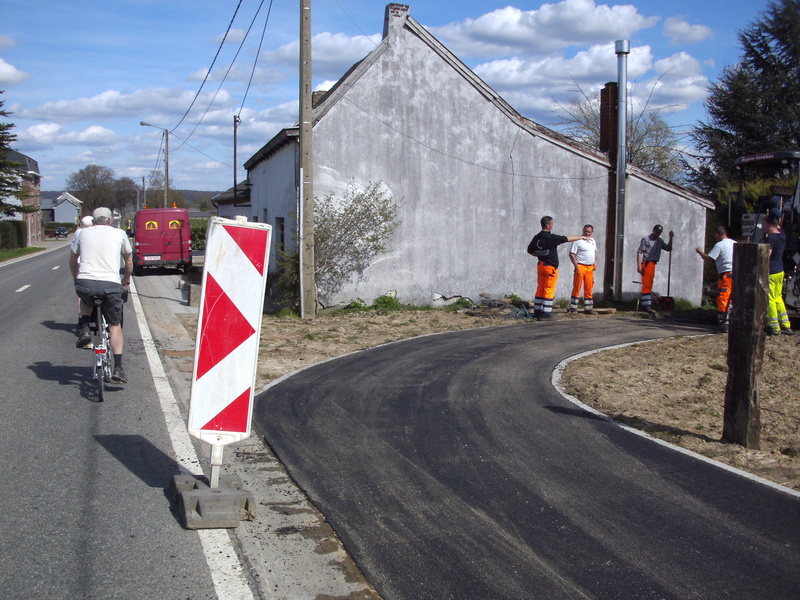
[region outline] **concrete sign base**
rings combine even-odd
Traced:
[[[219,480],[219,487],[211,488],[205,480],[196,478],[192,475],[174,475],[173,480],[173,496],[186,529],[225,528],[236,528],[241,520],[252,520],[255,515],[255,500],[251,493],[241,489],[242,485],[240,478],[230,475],[220,475]]]

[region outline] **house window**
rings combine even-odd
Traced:
[[[263,211],[263,216],[262,221],[263,223],[267,223],[269,222],[268,217],[268,212],[267,208],[264,208]]]

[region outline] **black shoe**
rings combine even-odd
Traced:
[[[78,339],[76,343],[76,348],[84,348],[91,343],[91,337],[88,328],[83,328],[79,329],[78,335]]]
[[[570,308],[568,312],[572,314],[578,312],[577,308]]]
[[[127,383],[127,379],[125,375],[124,370],[120,367],[115,367],[113,371],[112,378],[111,377],[112,382],[119,383]]]
[[[765,331],[766,335],[770,336],[774,336],[779,334],[780,332],[779,330],[775,330],[771,328],[767,327],[766,326]]]
[[[793,331],[789,328],[786,328],[781,330],[781,334],[786,335],[792,336],[795,335]]]
[[[556,318],[552,313],[543,311],[540,315],[539,319],[540,321],[551,320],[555,320]]]
[[[596,315],[597,314],[595,310],[591,309],[588,309],[584,311],[584,314],[592,315]]]

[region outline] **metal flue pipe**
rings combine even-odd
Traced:
[[[617,154],[616,167],[616,197],[614,267],[614,300],[618,301],[622,300],[622,259],[624,248],[627,160],[627,56],[630,52],[630,42],[626,40],[617,40],[615,44],[615,52],[617,56],[618,70]]]

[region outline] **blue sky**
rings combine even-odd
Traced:
[[[117,177],[129,176],[139,183],[153,168],[164,169],[159,156],[162,134],[157,129],[138,126],[141,120],[170,130],[170,178],[175,188],[223,191],[233,183],[233,116],[241,115],[238,131],[238,179],[245,177],[242,164],[277,132],[297,120],[299,1],[273,0],[266,32],[258,52],[270,0],[242,0],[225,44],[218,49],[239,2],[235,0],[48,1],[4,0],[0,36],[0,90],[18,138],[14,148],[38,161],[43,178],[42,190],[62,191],[68,176],[92,163],[111,168]],[[706,117],[702,106],[709,84],[715,82],[724,67],[736,63],[740,56],[737,32],[747,27],[769,6],[766,0],[638,1],[625,4],[587,0],[564,0],[551,3],[483,0],[430,0],[409,4],[411,14],[523,115],[549,127],[558,122],[556,103],[566,106],[576,94],[575,81],[589,95],[616,77],[615,40],[630,39],[632,51],[628,63],[634,108],[649,98],[649,107],[667,107],[669,122],[681,131]],[[386,2],[373,0],[312,0],[314,88],[326,89],[380,42]],[[185,116],[218,50],[219,55],[192,110]]]

